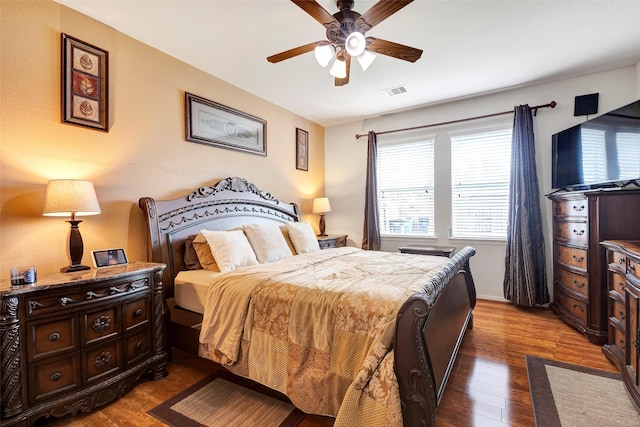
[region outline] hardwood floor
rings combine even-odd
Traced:
[[[474,313],[474,329],[468,331],[439,407],[436,422],[437,427],[460,426],[533,426],[534,422],[526,369],[525,354],[616,372],[615,368],[601,352],[601,347],[590,343],[578,332],[561,321],[549,309],[521,309],[507,303],[479,300]],[[157,382],[143,382],[122,398],[99,411],[87,415],[48,422],[46,426],[161,426],[165,425],[145,412],[205,377],[215,369],[211,364],[175,350],[173,361],[168,365],[169,377]],[[333,423],[329,417],[306,416],[300,427],[330,427]]]

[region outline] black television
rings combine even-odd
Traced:
[[[579,190],[612,187],[621,187],[633,182],[640,185],[640,124],[640,100],[552,135],[552,189]]]

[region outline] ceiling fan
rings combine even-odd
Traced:
[[[268,57],[269,63],[276,63],[315,50],[316,58],[322,66],[326,66],[335,56],[335,60],[330,72],[335,78],[335,86],[342,86],[349,83],[350,66],[352,57],[356,57],[364,71],[376,57],[372,52],[411,62],[417,61],[422,55],[422,50],[396,43],[372,37],[365,37],[366,32],[414,0],[380,0],[369,9],[362,14],[352,10],[354,4],[354,0],[337,0],[337,6],[339,11],[332,15],[315,0],[290,0],[323,25],[326,29],[327,40],[309,43]]]

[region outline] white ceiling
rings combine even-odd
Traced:
[[[416,0],[370,30],[367,35],[422,49],[424,54],[415,64],[380,55],[365,73],[353,61],[349,85],[337,88],[327,69],[318,65],[312,52],[275,64],[268,63],[266,57],[301,45],[325,39],[325,28],[293,3],[285,0],[55,0],[115,29],[232,84],[324,126],[329,126],[394,111],[448,101],[509,88],[557,80],[634,65],[640,61],[640,0],[492,0]],[[409,92],[389,98],[382,90],[404,84]],[[375,4],[376,0],[356,0],[354,10],[362,13]],[[330,14],[337,12],[335,0],[318,0]]]

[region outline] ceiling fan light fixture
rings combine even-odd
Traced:
[[[322,67],[326,67],[335,55],[335,47],[327,42],[322,42],[317,45],[314,50],[315,56],[317,61]]]
[[[357,31],[350,33],[345,42],[345,48],[348,54],[353,57],[357,57],[362,54],[365,50],[366,46],[366,42],[363,34]]]
[[[333,66],[330,70],[330,74],[336,78],[345,78],[346,76],[346,61],[337,58],[334,62]]]
[[[376,58],[377,56],[374,54],[370,52],[365,50],[364,52],[357,57],[358,62],[362,68],[363,72],[366,71]]]

